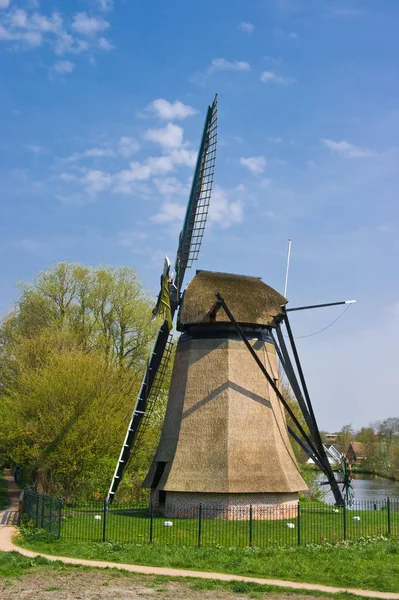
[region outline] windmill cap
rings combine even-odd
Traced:
[[[210,316],[216,301],[215,293],[219,292],[222,296],[236,321],[241,324],[266,326],[273,327],[277,316],[282,314],[281,306],[288,302],[286,298],[265,283],[258,277],[208,271],[197,271],[196,275],[187,287],[179,317],[180,328],[196,324],[202,324],[230,322],[229,318],[223,309],[218,310],[214,318]]]

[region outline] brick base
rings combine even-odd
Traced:
[[[248,520],[250,515],[250,507],[252,507],[252,517],[257,520],[294,519],[298,513],[298,493],[233,494],[192,493],[176,492],[166,492],[165,503],[160,505],[158,490],[151,490],[151,500],[155,511],[169,518],[197,518],[201,507],[203,519],[240,520]]]

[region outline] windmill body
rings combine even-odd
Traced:
[[[288,437],[288,432],[326,476],[337,503],[342,505],[344,500],[326,455],[316,421],[288,318],[285,298],[258,278],[199,270],[183,294],[182,287],[186,271],[198,257],[210,204],[216,156],[217,130],[217,96],[208,109],[183,227],[179,238],[174,274],[170,274],[170,263],[166,258],[161,281],[161,288],[153,315],[163,320],[153,347],[125,436],[106,500],[112,503],[127,466],[141,440],[159,396],[171,351],[171,331],[174,315],[178,311],[177,328],[182,332],[177,347],[165,420],[155,457],[143,485],[150,489],[153,505],[163,510],[165,515],[191,516],[200,504],[213,515],[219,510],[227,518],[241,507],[252,506],[260,518],[279,518],[281,506],[296,506],[299,491],[308,489],[298,469]],[[304,419],[297,418],[279,389],[278,365],[285,373]],[[290,416],[295,429],[286,426],[284,408]]]
[[[283,406],[262,374],[223,310],[214,311],[215,291],[219,291],[227,301],[258,355],[278,385],[278,371],[275,347],[271,331],[286,299],[258,278],[205,271],[199,271],[187,288],[179,315],[179,327],[182,333],[178,342],[166,415],[158,448],[153,463],[144,483],[151,491],[152,503],[161,509],[166,516],[188,516],[202,503],[205,511],[215,513],[216,508],[227,518],[241,507],[253,506],[253,510],[270,518],[278,518],[280,506],[296,505],[299,491],[305,491],[307,487],[299,472],[288,436]],[[272,508],[274,512],[265,512],[264,507]]]

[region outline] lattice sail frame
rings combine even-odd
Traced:
[[[208,109],[184,223],[182,231],[180,235],[175,268],[176,274],[170,290],[174,292],[174,296],[171,302],[171,317],[172,321],[180,300],[180,293],[186,269],[191,267],[193,263],[198,257],[204,233],[211,197],[216,159],[217,133],[217,94],[212,104]],[[173,341],[169,329],[168,322],[165,320],[158,332],[133,411],[106,499],[107,503],[113,501],[127,465],[131,459],[133,451],[142,438],[158,399],[173,347]]]
[[[208,110],[199,153],[183,227],[180,237],[175,266],[175,285],[180,293],[186,268],[191,268],[194,261],[198,259],[208,215],[212,191],[216,160],[217,138],[217,95]]]

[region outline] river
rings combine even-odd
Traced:
[[[354,478],[355,500],[361,502],[359,501],[381,500],[388,497],[393,498],[399,498],[399,482],[367,474],[354,473]],[[328,486],[321,486],[321,490],[329,489],[324,499],[328,502],[334,502],[334,498]],[[316,477],[316,481],[325,481],[326,479],[324,475],[318,474]]]

